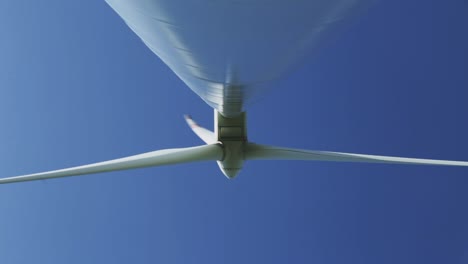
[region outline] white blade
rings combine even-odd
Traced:
[[[198,125],[189,115],[185,115],[184,117],[187,123],[195,134],[200,138],[206,143],[209,144],[213,144],[217,142],[217,138],[213,132]]]
[[[220,160],[223,156],[223,151],[221,146],[217,144],[207,145],[185,148],[159,150],[122,158],[86,165],[64,169],[25,175],[0,179],[0,184],[38,180],[79,175],[90,174],[113,171],[155,166],[167,165],[181,163],[212,160]]]
[[[409,158],[401,157],[383,156],[362,154],[346,153],[339,152],[319,151],[296,149],[272,146],[252,144],[251,143],[247,145],[247,147],[245,154],[245,160],[308,160],[327,161],[356,162],[375,163],[391,163],[410,164],[433,165],[462,166],[468,166],[468,162],[462,161],[439,160],[429,159]]]

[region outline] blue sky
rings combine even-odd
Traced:
[[[239,177],[230,182],[219,172],[215,163],[191,164],[0,186],[0,263],[349,263],[467,263],[468,257],[467,169],[460,168],[420,166],[302,162],[258,162],[247,162]],[[191,146],[202,143],[185,124],[182,115],[188,113],[203,126],[212,127],[212,110],[184,85],[130,30],[104,1],[51,1],[44,3],[33,1],[0,2],[0,103],[1,177],[79,165],[164,148]],[[276,84],[276,89],[248,108],[249,138],[255,142],[302,148],[459,160],[468,160],[468,126],[466,120],[468,91],[468,62],[467,1],[399,1],[381,1],[346,28],[314,57]]]

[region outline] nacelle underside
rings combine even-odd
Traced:
[[[222,160],[217,162],[224,175],[230,179],[234,178],[238,173],[242,169],[245,157],[244,156],[244,151],[247,141],[246,114],[244,112],[235,117],[225,117],[215,110],[215,135],[218,141],[223,145],[224,155]]]

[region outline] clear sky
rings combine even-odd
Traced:
[[[376,263],[468,263],[468,170],[464,168],[427,166],[256,161],[248,162],[236,180],[226,180],[214,162],[154,168],[0,186],[0,263]],[[185,124],[182,115],[188,113],[203,126],[212,127],[213,111],[193,93],[145,46],[104,1],[18,1],[0,1],[0,152],[2,177],[85,164],[163,148],[194,146],[202,143]],[[382,0],[345,29],[317,55],[277,83],[277,88],[248,109],[249,138],[255,142],[300,148],[441,159],[468,160],[468,5],[466,1]]]

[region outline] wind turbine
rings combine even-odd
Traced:
[[[230,179],[236,176],[246,160],[303,160],[434,165],[468,166],[468,162],[383,156],[336,152],[295,149],[255,144],[248,141],[245,106],[248,102],[299,61],[304,55],[315,51],[318,44],[336,27],[345,22],[363,6],[367,4],[367,0],[316,0],[304,1],[258,0],[217,1],[201,0],[197,1],[175,0],[168,1],[156,0],[106,0],[109,5],[120,15],[127,24],[160,59],[214,110],[214,132],[201,127],[187,115],[185,120],[196,135],[200,137],[206,144],[199,146],[184,148],[159,150],[123,158],[70,168],[0,179],[0,183],[8,183],[37,180],[164,165],[201,161],[216,161],[224,175]]]

